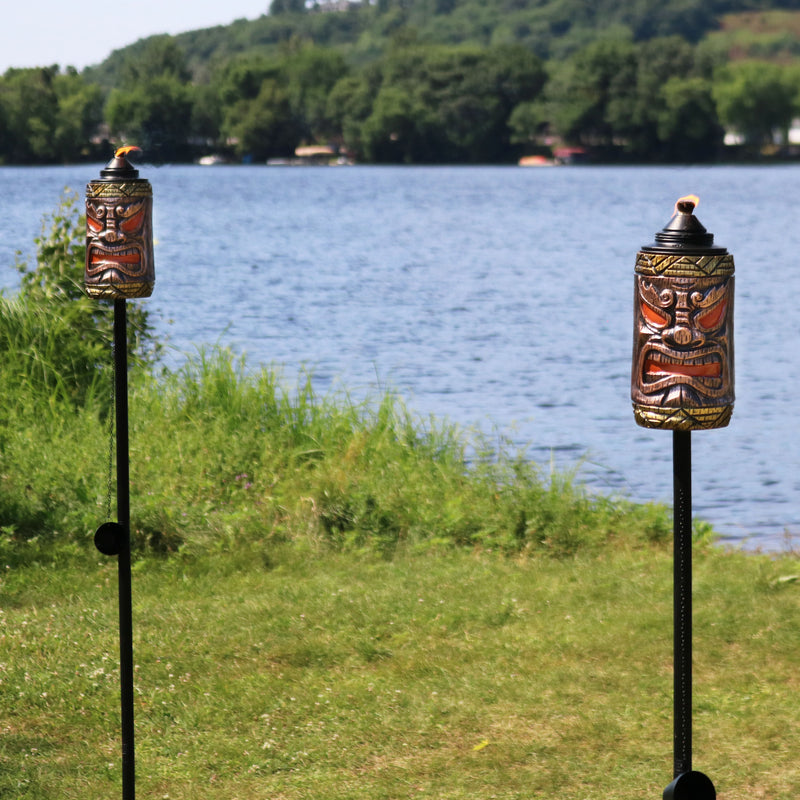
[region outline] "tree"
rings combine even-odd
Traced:
[[[367,69],[355,74],[350,74],[340,78],[327,96],[326,115],[335,133],[334,138],[338,138],[344,144],[346,149],[359,157],[363,156],[362,137],[362,129],[365,121],[370,115],[375,94],[374,88],[370,82]]]
[[[290,13],[300,14],[306,12],[304,0],[272,0],[269,9],[270,15],[275,16]]]
[[[217,93],[211,85],[205,84],[194,86],[191,125],[191,134],[194,139],[212,148],[219,148],[223,146],[221,134],[223,121],[223,108]]]
[[[281,64],[275,59],[266,57],[262,55],[247,55],[230,60],[214,75],[212,83],[223,107],[228,108],[243,100],[254,100],[258,95],[265,80],[277,81],[281,79]]]
[[[716,73],[712,90],[719,116],[723,124],[741,133],[749,144],[759,145],[772,143],[776,134],[785,136],[791,123],[795,109],[796,85],[788,79],[788,73],[785,68],[773,63],[750,61],[743,61],[728,64]]]
[[[53,140],[53,133],[58,114],[58,100],[53,84],[59,68],[55,66],[45,68],[23,69],[9,69],[0,83],[0,104],[7,129],[5,160],[11,163],[53,163],[58,161]]]
[[[679,37],[671,36],[638,44],[634,98],[628,106],[616,107],[612,113],[615,129],[625,131],[626,151],[631,157],[649,161],[704,161],[715,155],[722,142],[722,131],[711,94],[710,70],[691,45]]]
[[[718,120],[709,81],[699,77],[684,78],[675,76],[671,78],[661,87],[660,102],[656,111],[656,121],[661,160],[672,161],[707,161],[718,153],[723,141],[723,130]]]
[[[415,162],[475,163],[508,160],[511,156],[511,132],[508,121],[515,106],[538,96],[546,77],[540,60],[520,46],[503,46],[488,48],[473,46],[413,46],[394,49],[380,64],[378,82],[373,109],[363,126],[361,138],[365,154],[380,160]]]
[[[97,85],[88,83],[71,67],[66,72],[55,76],[53,86],[57,98],[58,110],[56,121],[53,131],[53,142],[60,161],[73,163],[91,152],[89,145],[91,137],[102,120],[102,103],[101,90]]]
[[[695,49],[681,38],[673,36],[635,44],[629,41],[607,40],[592,44],[555,69],[546,91],[547,104],[530,106],[514,118],[518,136],[535,124],[541,128],[543,118],[566,142],[598,147],[614,147],[615,155],[632,160],[669,162],[707,160],[715,155],[721,143],[722,134],[711,92],[711,84],[705,62],[697,58]]]
[[[513,129],[511,121],[515,109],[520,105],[539,104],[548,78],[544,63],[528,49],[520,45],[502,45],[490,49],[487,54],[491,81],[500,100],[500,112],[504,118],[501,126],[497,120],[494,141],[499,161],[506,158],[511,150]],[[487,151],[486,156],[490,156],[492,151]]]
[[[127,50],[120,62],[118,84],[123,87],[131,87],[168,76],[182,84],[187,84],[191,79],[186,53],[174,37],[165,34],[148,38]]]
[[[714,28],[716,15],[713,3],[708,0],[672,0],[668,2],[661,0],[638,0],[632,3],[619,3],[618,8],[623,16],[623,20],[632,27],[636,41],[645,41],[660,37],[677,35],[691,42],[697,42],[705,32]]]
[[[673,36],[656,39],[636,45],[636,74],[630,103],[615,106],[616,115],[613,122],[616,128],[621,128],[625,131],[626,149],[631,156],[647,160],[671,160],[665,157],[664,134],[669,126],[665,125],[664,118],[669,112],[665,109],[662,94],[667,83],[676,76],[687,78],[695,74],[694,48],[680,37]]]
[[[431,113],[410,93],[401,87],[389,85],[381,88],[374,102],[370,116],[364,122],[361,135],[364,155],[370,161],[386,163],[418,163],[435,161],[434,155],[440,153],[436,126]]]
[[[237,142],[236,148],[240,155],[260,161],[273,157],[292,156],[299,141],[299,131],[292,114],[291,106],[287,92],[277,81],[269,79],[263,82],[256,98],[249,100],[242,100],[232,108],[228,123],[231,137]]]
[[[145,46],[127,59],[121,66],[121,85],[112,90],[106,103],[105,116],[113,135],[140,146],[155,160],[182,160],[191,157],[189,142],[192,130],[193,90],[189,83],[190,77],[185,55],[172,36],[159,36],[146,40]]]
[[[305,44],[283,61],[282,69],[293,114],[301,131],[302,138],[312,142],[318,139],[326,139],[333,134],[333,126],[328,113],[328,95],[338,80],[348,73],[348,69],[343,56],[336,50]]]
[[[607,146],[622,142],[631,132],[630,112],[634,105],[637,68],[636,50],[633,44],[627,41],[603,40],[590,45],[556,68],[546,89],[551,124],[557,134],[572,144]]]
[[[511,109],[506,110],[494,66],[483,48],[469,47],[442,47],[433,49],[423,57],[419,78],[421,83],[420,92],[421,98],[429,109],[441,143],[439,160],[454,162],[469,162],[492,161],[505,149],[505,125]]]
[[[509,118],[508,124],[511,134],[510,142],[513,144],[524,145],[537,144],[544,134],[548,123],[546,106],[541,101],[526,101],[516,105]]]
[[[139,145],[152,160],[161,161],[185,160],[190,157],[189,140],[191,130],[192,108],[191,88],[172,78],[165,76],[150,80],[146,83],[129,89],[114,89],[108,99],[105,111],[107,121],[113,134],[123,141]]]
[[[74,161],[86,154],[91,133],[101,119],[100,88],[86,82],[73,68],[62,74],[57,65],[45,68],[21,69],[8,70],[0,81],[0,160],[12,163],[54,163]]]
[[[292,155],[302,136],[302,118],[295,115],[290,98],[285,61],[258,55],[249,55],[234,59],[222,67],[213,77],[212,84],[219,98],[222,122],[221,131],[240,156],[261,160],[273,157]]]

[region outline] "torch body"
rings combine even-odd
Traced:
[[[707,233],[692,213],[693,206],[687,212],[677,212],[665,229],[656,236],[656,242],[641,249],[636,258],[634,294],[634,332],[631,395],[636,422],[645,427],[687,431],[723,427],[729,424],[734,404],[734,361],[733,332],[734,260],[725,248],[713,246],[713,236]]]
[[[86,192],[86,213],[87,229],[84,283],[88,294],[95,298],[119,299],[147,297],[152,294],[155,279],[153,255],[152,212],[152,189],[148,180],[139,178],[138,173],[123,155],[115,157],[101,172],[100,178],[89,181]]]

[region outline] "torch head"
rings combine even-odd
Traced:
[[[87,294],[97,298],[122,299],[151,296],[155,279],[153,253],[152,214],[152,189],[148,180],[142,179],[127,157],[130,152],[139,150],[136,146],[117,149],[114,158],[100,171],[100,177],[87,183],[86,202],[87,235],[84,281]]]
[[[664,228],[655,235],[655,242],[641,248],[636,260],[634,298],[634,334],[631,393],[636,422],[644,427],[686,430],[724,427],[730,422],[734,400],[733,324],[734,259],[724,247],[714,246],[713,238],[694,215],[698,199],[690,195],[677,201],[674,215]]]

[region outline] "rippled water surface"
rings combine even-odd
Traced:
[[[633,265],[636,251],[668,221],[676,198],[693,192],[702,198],[696,214],[736,261],[736,407],[730,428],[692,434],[694,510],[735,542],[780,550],[787,534],[800,536],[800,426],[797,421],[798,371],[797,299],[800,294],[800,168],[389,168],[141,167],[155,193],[156,290],[146,304],[174,347],[167,360],[174,367],[197,345],[222,343],[246,354],[250,365],[279,363],[290,382],[304,366],[312,370],[320,390],[339,386],[359,398],[387,388],[396,389],[415,411],[506,435],[543,466],[575,467],[591,487],[639,500],[671,500],[671,434],[635,426],[629,400],[632,335]],[[100,168],[0,168],[0,256],[8,268],[3,286],[15,287],[14,250],[29,255],[43,215],[54,210],[64,186],[81,193]]]

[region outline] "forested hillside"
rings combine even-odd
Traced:
[[[637,42],[676,35],[694,44],[716,29],[725,15],[756,10],[800,9],[800,0],[773,1],[767,0],[377,0],[373,3],[355,3],[338,0],[318,0],[312,5],[304,0],[273,0],[269,14],[250,22],[241,21],[231,26],[187,33],[177,37],[191,64],[202,65],[213,56],[225,57],[255,48],[273,47],[298,35],[322,45],[343,49],[356,64],[373,59],[391,46],[398,33],[426,44],[450,44],[467,43],[485,46],[519,43],[544,60],[562,58],[602,36],[611,35]]]
[[[476,163],[513,161],[523,154],[551,155],[556,146],[578,147],[594,159],[658,162],[713,160],[732,156],[734,149],[722,145],[725,130],[742,142],[737,155],[789,154],[787,130],[800,111],[800,0],[376,0],[371,4],[339,0],[273,0],[270,10],[257,20],[137,41],[82,73],[53,66],[32,70],[9,70],[0,80],[0,163],[62,162],[108,155],[114,141],[138,142],[154,160],[190,160],[208,152],[255,162],[292,155],[300,144],[328,144],[358,161],[398,163]]]

